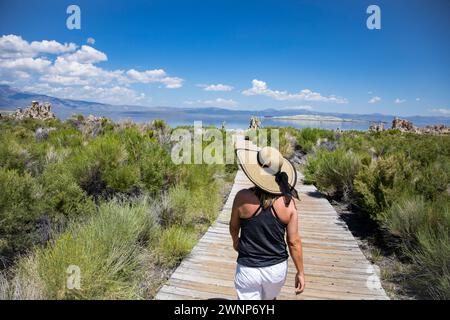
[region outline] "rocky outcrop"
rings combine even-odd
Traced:
[[[394,129],[399,130],[403,132],[414,132],[418,133],[419,131],[417,127],[411,122],[407,120],[401,119],[397,117],[396,116],[392,122],[392,127],[390,128]]]
[[[392,129],[397,129],[403,132],[407,132],[420,134],[424,134],[445,135],[450,134],[450,128],[442,124],[436,125],[431,125],[424,127],[419,127],[415,126],[412,122],[405,120],[400,119],[396,117],[393,121],[392,125]]]
[[[45,120],[54,119],[56,118],[55,114],[51,110],[51,104],[49,103],[40,104],[40,103],[36,101],[32,101],[31,106],[25,109],[19,108],[14,113],[9,116],[16,120],[23,120],[29,118],[34,119]]]
[[[424,127],[417,127],[410,121],[396,117],[395,117],[392,123],[391,129],[396,130],[403,132],[422,134],[445,135],[450,135],[450,128],[442,124],[435,125],[431,125]],[[381,122],[379,123],[372,123],[368,130],[374,132],[380,132],[386,130],[383,123]]]
[[[378,122],[380,123],[373,123],[370,125],[368,130],[374,132],[380,132],[385,130],[384,123],[382,122]]]
[[[446,135],[450,135],[450,127],[448,127],[442,124],[437,125],[427,126],[423,128],[420,128],[421,133],[427,134]]]
[[[85,123],[93,125],[97,125],[97,124],[101,125],[107,122],[109,122],[109,119],[105,117],[99,116],[90,115],[85,119]]]
[[[252,116],[250,120],[249,129],[256,129],[260,127],[261,126],[261,122],[259,118],[260,117]]]

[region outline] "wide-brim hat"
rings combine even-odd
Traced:
[[[236,152],[237,158],[242,169],[251,182],[261,189],[269,193],[277,195],[285,194],[279,180],[280,173],[287,176],[287,181],[289,185],[289,189],[294,189],[297,181],[297,173],[295,168],[291,162],[288,159],[284,158],[278,150],[272,147],[267,147],[259,148],[248,141],[246,141],[236,146]]]

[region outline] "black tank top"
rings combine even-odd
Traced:
[[[285,239],[286,225],[281,222],[276,216],[276,212],[272,205],[265,209],[260,206],[251,218],[240,218],[240,225],[241,230],[237,262],[243,266],[252,267],[265,267],[274,265],[285,261],[288,257]]]

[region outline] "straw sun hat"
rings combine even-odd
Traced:
[[[283,195],[298,198],[297,192],[294,188],[297,181],[297,174],[296,170],[290,161],[284,158],[278,150],[272,147],[267,147],[259,148],[252,144],[246,143],[236,147],[236,154],[242,169],[251,182],[261,189],[269,193],[277,195]]]

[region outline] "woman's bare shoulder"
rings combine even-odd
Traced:
[[[273,206],[277,212],[277,213],[290,217],[291,214],[297,211],[296,208],[295,204],[295,200],[293,199],[287,204],[286,205],[285,200],[282,196],[278,198],[277,198],[273,204]]]
[[[235,197],[235,203],[243,204],[248,203],[252,204],[252,203],[256,202],[257,204],[258,200],[254,193],[251,189],[240,189],[242,190],[238,191]]]
[[[239,217],[243,218],[247,218],[256,211],[259,206],[259,201],[255,194],[254,194],[252,190],[246,189],[241,189],[236,195],[233,205],[233,210],[239,213]]]

